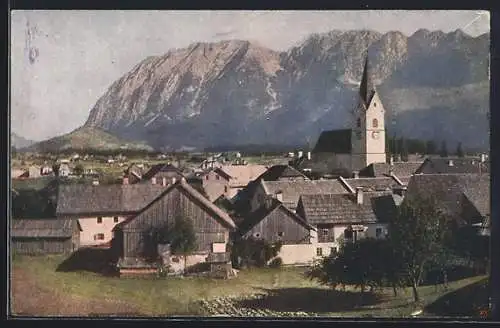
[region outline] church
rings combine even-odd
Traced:
[[[385,112],[384,107],[375,88],[369,69],[368,56],[365,62],[359,93],[359,99],[357,104],[351,112],[351,128],[347,129],[324,131],[321,133],[317,142],[311,153],[311,162],[321,163],[331,168],[339,170],[358,171],[373,163],[386,163],[385,118]]]

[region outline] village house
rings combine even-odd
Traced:
[[[185,178],[185,177],[181,170],[173,165],[169,163],[167,164],[160,164],[154,165],[146,172],[141,177],[140,181],[145,182],[150,182],[153,184],[164,184],[162,185],[172,184]]]
[[[29,176],[29,172],[28,170],[13,168],[11,168],[11,179],[17,179],[28,178]]]
[[[57,218],[73,218],[78,220],[82,229],[80,236],[80,246],[92,246],[105,244],[110,242],[112,238],[112,230],[115,225],[136,214],[158,197],[165,188],[164,186],[147,184],[124,185],[120,184],[110,185],[69,184],[59,186],[58,198],[56,212]]]
[[[58,170],[58,176],[63,177],[67,177],[71,175],[72,174],[72,170],[71,169],[67,163],[61,163]]]
[[[189,267],[201,263],[224,263],[230,261],[227,245],[231,234],[236,227],[230,216],[212,203],[192,187],[183,179],[171,185],[139,212],[114,227],[114,240],[113,247],[118,248],[120,256],[119,265],[121,272],[154,268],[153,264],[149,263],[144,254],[144,249],[147,245],[148,231],[152,228],[161,228],[167,226],[171,226],[176,218],[191,219],[196,236],[197,248],[194,253],[187,257],[185,264]],[[184,269],[184,261],[176,255],[168,255],[164,260],[164,264],[169,266],[175,271],[180,271]]]
[[[362,188],[358,188],[355,194],[317,194],[301,195],[297,207],[297,214],[305,219],[305,221],[317,229],[317,235],[316,256],[328,256],[332,252],[336,252],[344,242],[355,242],[360,239],[368,237],[375,238],[385,238],[388,232],[387,222],[389,217],[396,215],[396,204],[393,197],[392,192],[364,192]]]
[[[79,247],[81,227],[77,220],[69,219],[15,219],[11,221],[11,229],[10,233],[11,241],[11,252],[18,254],[34,255],[47,254],[69,254],[77,250]]]
[[[430,197],[435,200],[440,208],[450,221],[454,221],[459,226],[474,225],[487,226],[490,219],[490,174],[422,174],[412,176],[408,185],[405,199],[410,201],[415,199],[422,198],[426,199]]]
[[[478,158],[427,158],[415,172],[415,174],[474,174],[489,173],[489,166],[484,157]]]
[[[265,202],[260,208],[253,212],[248,214],[244,221],[239,226],[237,236],[244,239],[249,238],[262,239],[272,243],[280,242],[282,246],[278,255],[284,265],[304,265],[311,264],[316,257],[315,249],[316,239],[316,229],[310,225],[302,218],[287,208],[279,201],[271,197],[267,197]]]
[[[274,165],[268,169],[262,174],[257,178],[266,181],[296,181],[311,180],[307,176],[302,173],[289,165]]]
[[[256,179],[267,170],[267,167],[262,165],[226,165],[212,170],[204,175],[202,179],[202,186],[208,196],[210,201],[213,201],[223,194],[226,198],[231,199],[241,190],[245,188],[252,180]]]
[[[267,197],[270,196],[275,198],[284,204],[288,208],[295,212],[300,195],[313,194],[348,193],[349,191],[344,184],[337,180],[315,180],[293,181],[267,181],[259,180],[248,187],[252,190],[248,193],[249,211],[254,211],[263,205]]]
[[[41,177],[41,167],[37,165],[31,165],[30,167],[29,165],[28,174],[29,178],[37,178]]]
[[[130,184],[134,184],[140,182],[145,171],[144,165],[140,164],[135,164],[135,163],[131,165],[124,171],[124,178],[125,178],[129,179],[126,181]]]

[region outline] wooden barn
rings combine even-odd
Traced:
[[[282,244],[280,252],[277,256],[282,259],[282,263],[286,265],[311,264],[314,258],[314,248],[313,244],[315,241],[316,229],[295,213],[289,209],[276,199],[268,196],[262,207],[249,214],[243,222],[239,225],[238,234],[238,238],[250,238],[261,239],[271,243],[279,242]]]
[[[197,249],[186,261],[187,267],[200,263],[207,263],[211,254],[218,253],[226,253],[226,246],[229,241],[230,232],[235,229],[235,224],[229,215],[212,203],[186,182],[181,180],[166,189],[157,199],[152,202],[136,215],[115,226],[113,246],[120,256],[119,265],[121,271],[134,270],[138,269],[145,270],[152,267],[145,257],[145,249],[148,242],[147,232],[152,228],[159,228],[172,225],[177,217],[191,219],[196,236],[197,244]],[[173,255],[169,264],[177,270],[183,270],[184,261]]]
[[[12,221],[11,228],[11,252],[18,254],[32,255],[53,254],[69,254],[78,249],[79,245],[80,234],[81,228],[77,220],[69,219],[17,219]]]

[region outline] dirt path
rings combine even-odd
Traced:
[[[69,295],[62,295],[50,290],[43,288],[36,283],[36,280],[31,277],[29,273],[18,268],[13,268],[11,275],[11,314],[18,316],[78,316],[101,315],[140,315],[138,310],[132,306],[124,302],[100,299],[90,300],[72,297]]]

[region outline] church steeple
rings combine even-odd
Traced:
[[[360,94],[361,98],[363,101],[365,106],[368,106],[372,98],[375,93],[375,89],[374,85],[369,69],[368,54],[366,54],[366,56],[364,68],[361,82],[360,87]]]

